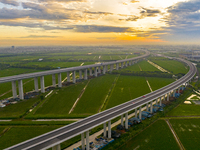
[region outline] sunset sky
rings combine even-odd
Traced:
[[[42,45],[76,45],[127,44],[199,44],[200,36],[200,0],[0,0],[0,46],[21,45],[29,45],[33,46]]]

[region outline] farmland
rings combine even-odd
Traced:
[[[178,145],[175,140],[168,126],[165,121],[161,120],[159,120],[152,125],[139,134],[134,137],[129,141],[121,146],[119,149],[120,150],[124,150],[124,149],[129,150],[138,149],[136,150],[151,149],[158,150],[163,149],[161,150],[166,150],[170,149],[171,150],[175,150],[179,149]]]
[[[173,127],[181,142],[186,150],[199,150],[200,146],[199,147],[200,131],[200,119],[170,119],[170,121]]]

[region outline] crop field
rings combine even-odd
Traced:
[[[7,127],[10,128],[7,132],[0,137],[0,149],[3,149],[19,143],[34,137],[45,133],[53,130],[62,126],[49,126],[43,125],[45,126],[32,126],[28,127],[24,126],[14,127]]]
[[[153,91],[154,91],[163,87],[175,81],[174,79],[170,78],[163,78],[151,77],[147,77],[147,79]]]
[[[186,150],[199,150],[200,148],[199,142],[200,136],[200,119],[170,119],[170,121],[173,127],[181,142]]]
[[[109,91],[109,90],[114,82],[115,78],[117,78],[117,75],[107,75],[92,79],[91,79],[84,93],[79,101],[77,105],[72,113],[73,114],[91,114],[99,112],[100,109]]]
[[[1,120],[3,118],[18,118],[27,112],[33,105],[39,101],[39,98],[34,98],[32,99],[26,100],[18,102],[18,103],[13,105],[9,105],[3,108],[0,108],[0,116]]]
[[[107,109],[115,106],[133,99],[143,95],[150,92],[150,90],[146,82],[145,77],[129,76],[125,76],[121,75],[117,81],[116,84],[107,101],[107,104],[105,108]]]
[[[151,61],[152,61],[163,68],[174,74],[183,73],[184,73],[184,74],[188,72],[188,68],[185,66],[184,65],[184,64],[175,60],[156,60],[152,59]]]
[[[147,128],[142,132],[136,136],[131,139],[131,140],[124,144],[118,149],[121,150],[125,150],[123,149],[130,150],[135,150],[133,149],[142,150],[146,149],[159,150],[178,150],[179,148],[179,147],[174,138],[167,124],[164,120],[159,120],[154,123],[154,124]]]
[[[200,110],[199,112],[200,108],[200,105],[190,104],[192,105],[184,104],[180,104],[180,105],[168,113],[167,116],[200,116]]]
[[[5,127],[0,127],[0,136],[3,131],[4,131]]]
[[[142,61],[138,63],[137,64],[141,67],[142,71],[161,71],[155,67],[154,66],[150,64],[145,60],[146,61]]]
[[[77,99],[88,81],[84,81],[84,82],[79,83],[65,87],[59,90],[60,91],[55,90],[53,94],[46,99],[45,102],[35,108],[27,117],[31,118],[32,117],[38,117],[42,118],[43,117],[56,118],[60,116],[68,116],[68,114],[74,103]]]

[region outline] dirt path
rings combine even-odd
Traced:
[[[180,148],[180,150],[185,150],[185,149],[178,137],[172,126],[169,121],[170,120],[165,119],[165,120],[169,127],[174,137]]]
[[[140,69],[140,71],[142,71],[142,67],[141,69],[140,65],[138,65]]]
[[[158,65],[148,60],[147,61],[147,62],[155,67],[161,71],[164,72],[170,73],[170,72],[164,69]]]
[[[80,99],[84,93],[90,81],[89,79],[88,82],[81,92],[81,94],[79,96],[70,110],[68,114],[71,114],[72,110],[73,111],[77,104]]]
[[[153,92],[153,91],[147,79],[146,78],[147,85],[148,85],[151,92]]]
[[[120,59],[124,59],[120,56],[119,57]]]

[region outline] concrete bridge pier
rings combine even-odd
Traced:
[[[89,71],[90,76],[94,75],[92,73],[92,68],[90,68]]]
[[[96,78],[97,76],[97,67],[94,68],[94,74]]]
[[[180,86],[178,89],[178,93],[180,93]]]
[[[167,93],[167,101],[169,101],[169,93]]]
[[[175,97],[176,90],[173,90],[173,97]]]
[[[87,72],[89,70],[85,69],[84,72],[84,80],[87,80],[88,79]]]
[[[55,74],[52,74],[52,83],[53,87],[56,87],[56,79]]]
[[[34,87],[36,92],[40,91],[39,90],[38,85],[38,77],[34,77]]]
[[[106,66],[103,66],[103,74],[107,73],[106,72]]]
[[[19,98],[23,100],[24,98],[23,85],[23,81],[22,80],[18,80],[18,84],[19,94]]]
[[[17,98],[17,92],[16,85],[16,81],[12,81],[12,90],[13,98]]]
[[[62,78],[61,73],[58,73],[58,87],[60,87],[61,89],[62,85]]]
[[[108,124],[108,138],[111,138],[111,121],[109,121]]]
[[[139,118],[141,121],[142,117],[142,113],[141,115],[142,111],[141,113],[142,109],[140,105],[139,112]]]
[[[129,61],[129,66],[131,66],[131,61]]]
[[[86,131],[86,150],[89,150],[89,131]]]
[[[121,64],[121,68],[123,68],[123,61]]]
[[[126,60],[125,65],[125,67],[129,66],[127,64],[128,62]]]
[[[70,77],[70,72],[67,72],[67,82],[71,82]]]
[[[104,128],[104,137],[106,137],[106,123],[103,124]]]
[[[101,73],[101,67],[99,65],[98,69],[98,73],[102,74]]]
[[[160,97],[160,106],[162,106],[162,97]]]
[[[125,129],[128,129],[128,113],[126,113],[125,116]]]
[[[82,133],[81,136],[81,138],[82,150],[85,150],[85,133]]]
[[[116,63],[116,70],[119,70],[119,65],[120,64]]]
[[[45,89],[44,76],[41,76],[40,79],[41,92],[41,93],[45,93]]]
[[[79,79],[82,79],[82,70],[79,70]]]
[[[124,126],[124,124],[123,119],[124,115],[121,115],[121,125]]]
[[[149,105],[149,103],[147,103],[146,106],[146,111],[148,111]]]
[[[150,104],[150,112],[153,113],[153,101],[151,101]]]
[[[73,83],[76,83],[76,71],[73,71]]]
[[[156,100],[156,106],[158,103],[158,97]]]
[[[137,118],[137,107],[135,110],[135,118]]]
[[[52,147],[52,150],[61,150],[60,145],[60,144],[57,145]]]
[[[108,65],[106,65],[106,73],[108,70]]]

